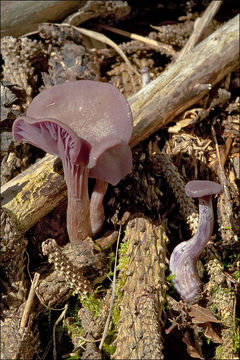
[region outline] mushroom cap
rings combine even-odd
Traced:
[[[83,164],[89,168],[89,176],[102,179],[114,185],[124,176],[128,173],[132,165],[132,159],[131,150],[128,144],[132,133],[133,124],[131,110],[126,98],[112,84],[88,80],[80,80],[56,85],[49,89],[44,90],[34,98],[28,109],[25,117],[20,117],[15,120],[13,127],[13,135],[16,142],[26,141],[52,154],[59,155],[62,159],[67,156],[72,163]]]
[[[222,185],[212,181],[202,180],[195,180],[187,183],[185,187],[185,191],[187,195],[193,198],[200,198],[206,196],[210,196],[215,194],[219,194],[223,193],[223,189]]]

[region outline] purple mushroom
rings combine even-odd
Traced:
[[[16,142],[25,141],[51,154],[58,155],[62,161],[68,192],[67,227],[70,240],[72,244],[78,244],[88,236],[94,235],[102,228],[104,217],[103,198],[106,192],[108,183],[115,185],[130,171],[132,164],[132,157],[131,150],[128,144],[132,133],[132,116],[130,107],[124,96],[113,85],[96,81],[82,80],[57,85],[43,91],[34,98],[28,109],[25,117],[20,117],[15,120],[13,127],[13,135]],[[89,177],[96,179],[95,187],[89,201],[88,182]]]
[[[174,275],[173,282],[176,289],[184,301],[192,303],[199,292],[200,284],[201,283],[198,275],[197,266],[197,261],[204,248],[212,235],[214,219],[212,204],[212,195],[217,194],[221,194],[223,191],[223,187],[218,183],[210,181],[200,181],[191,181],[186,184],[185,191],[188,196],[195,198],[199,198],[199,221],[197,231],[195,235],[190,240],[182,242],[175,247],[170,258],[170,270],[172,275]]]

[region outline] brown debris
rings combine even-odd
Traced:
[[[182,23],[170,24],[159,26],[150,26],[154,29],[158,31],[156,32],[150,32],[149,37],[152,39],[160,41],[168,44],[173,46],[177,49],[181,49],[186,43],[193,30],[194,21],[190,21],[188,22]]]
[[[2,293],[1,310],[2,316],[6,310],[7,311],[15,312],[25,300],[27,293],[27,281],[25,275],[25,268],[26,262],[25,253],[27,245],[27,240],[22,233],[17,230],[8,215],[8,213],[1,209],[1,237],[0,248],[1,252],[0,259],[1,271]]]
[[[48,73],[42,73],[42,75],[45,87],[48,88],[54,85],[67,81],[71,81],[83,79],[94,80],[100,80],[100,76],[99,67],[96,62],[92,61],[89,53],[85,49],[82,45],[76,44],[69,40],[65,40],[60,48],[58,47],[54,47],[51,52],[49,58],[49,66]],[[41,29],[41,33],[48,31],[53,32],[54,25],[42,25]],[[65,38],[64,32],[59,29],[60,28],[55,28],[55,30],[58,34],[57,39],[59,39],[61,34]]]
[[[76,291],[82,296],[93,291],[92,287],[90,283],[81,273],[81,268],[74,266],[67,256],[63,254],[54,239],[47,239],[42,245],[43,254],[48,256],[48,260],[50,263],[54,263],[56,270],[62,272],[65,277],[65,281],[69,282],[69,286],[73,288]]]
[[[39,80],[39,76],[38,72],[43,71],[46,60],[46,51],[42,43],[36,40],[31,40],[26,37],[18,39],[14,38],[10,36],[2,37],[1,46],[1,53],[4,61],[3,72],[3,76],[4,80],[17,85],[25,90],[27,97],[27,105],[29,104],[38,86]]]
[[[1,353],[2,359],[21,360],[32,360],[35,354],[39,352],[40,344],[38,331],[35,322],[33,326],[33,316],[29,320],[28,325],[25,329],[23,333],[19,331],[19,329],[22,312],[18,311],[7,316],[1,322]]]
[[[190,13],[172,20],[178,13],[171,13],[169,20],[156,22],[155,31],[147,35],[147,39],[156,40],[163,47],[155,48],[150,43],[134,40],[116,45],[128,59],[127,63],[115,48],[82,34],[74,27],[89,18],[99,16],[98,23],[128,30],[136,35],[139,24],[143,21],[145,35],[150,22],[144,18],[128,27],[128,22],[116,23],[113,7],[121,6],[119,16],[126,16],[129,6],[124,2],[89,2],[73,14],[62,24],[41,23],[38,31],[23,38],[3,37],[2,42],[3,74],[2,127],[2,184],[9,183],[2,194],[5,207],[6,195],[12,202],[11,213],[6,212],[4,207],[2,216],[3,240],[1,244],[2,326],[2,352],[5,358],[31,359],[43,349],[39,342],[37,322],[50,311],[76,300],[77,296],[69,301],[71,294],[82,296],[82,290],[92,294],[103,304],[96,318],[83,304],[77,313],[81,324],[81,336],[69,330],[76,322],[75,318],[67,315],[65,332],[74,346],[72,355],[76,356],[81,348],[81,358],[99,359],[111,356],[104,347],[99,351],[98,347],[109,312],[112,292],[107,276],[118,232],[118,226],[123,225],[125,233],[123,245],[129,242],[127,256],[130,260],[128,269],[121,269],[121,261],[128,258],[120,257],[118,283],[124,277],[124,285],[117,290],[115,306],[121,317],[120,323],[112,318],[109,334],[104,345],[116,346],[115,358],[160,358],[168,358],[167,336],[174,340],[176,332],[183,343],[183,357],[187,350],[190,356],[201,359],[207,354],[216,352],[216,359],[236,359],[234,338],[238,330],[235,324],[238,285],[237,281],[239,234],[240,205],[239,196],[239,98],[236,94],[239,84],[239,71],[233,71],[235,58],[231,57],[235,50],[231,38],[223,43],[232,45],[229,51],[223,51],[221,40],[230,29],[225,23],[224,32],[215,33],[219,38],[218,47],[212,40],[209,52],[200,42],[201,53],[191,50],[180,65],[174,65],[171,56],[185,48],[195,31],[196,40],[200,34],[196,29],[200,13]],[[27,145],[12,144],[10,130],[14,119],[26,110],[28,102],[43,89],[68,80],[91,79],[110,82],[129,98],[134,117],[134,135],[131,141],[134,162],[131,173],[114,188],[110,186],[105,199],[106,221],[100,238],[94,241],[88,238],[81,248],[73,249],[67,242],[64,204],[61,210],[54,206],[67,197],[61,169],[53,160],[45,183],[37,188],[48,197],[45,203],[41,203],[36,216],[31,213],[24,225],[24,230],[31,228],[25,235],[16,230],[10,216],[17,215],[20,226],[25,218],[15,203],[22,177],[16,178],[14,189],[9,181],[41,155]],[[221,182],[224,177],[225,195],[213,203],[216,218],[215,237],[211,239],[202,259],[204,280],[210,278],[199,298],[199,302],[194,309],[186,307],[184,303],[167,296],[169,307],[163,308],[166,293],[171,295],[172,287],[166,288],[164,273],[167,269],[165,228],[162,221],[166,219],[166,231],[170,240],[169,253],[179,238],[185,239],[186,231],[195,232],[198,218],[195,203],[184,194],[185,182],[195,179],[207,179]],[[40,279],[25,331],[21,338],[19,328],[29,290],[29,282],[26,277],[28,270],[40,272]],[[41,242],[48,238],[56,239],[43,244],[53,265],[49,265],[40,250]],[[150,84],[142,89],[141,71],[147,66]],[[210,33],[219,27],[220,23],[214,20],[211,25],[203,27]],[[199,0],[186,3],[186,8],[203,7]],[[177,4],[164,4],[162,10],[179,10]],[[193,72],[188,73],[200,58],[205,62]],[[94,20],[83,29],[91,33],[91,26],[99,28]],[[31,172],[23,174],[23,184],[32,179]],[[38,194],[29,208],[35,208],[40,198]],[[28,265],[25,258],[27,242],[30,261]],[[52,186],[53,173],[60,188]],[[220,261],[230,258],[225,269]],[[139,217],[131,219],[135,211],[141,211]],[[94,291],[94,285],[102,285],[100,292]],[[216,130],[216,140],[211,133],[211,125]],[[133,8],[127,20],[139,10]],[[42,165],[43,161],[35,164],[35,171]],[[62,356],[65,350],[53,348]],[[209,62],[212,52],[218,56]],[[165,241],[162,250],[160,241]],[[21,203],[28,197],[27,192]]]

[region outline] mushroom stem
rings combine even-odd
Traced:
[[[199,221],[197,231],[193,239],[191,251],[192,251],[192,256],[197,260],[200,255],[205,247],[208,241],[209,241],[213,231],[214,216],[213,212],[212,201],[212,196],[204,196],[206,197],[199,198]]]
[[[67,228],[70,242],[74,245],[80,244],[87,236],[91,236],[90,213],[89,199],[88,188],[88,180],[89,170],[84,166],[77,164],[73,164],[67,159],[62,159],[63,163],[64,172],[68,190],[67,222]]]
[[[90,203],[90,216],[92,235],[95,236],[101,229],[103,225],[105,217],[104,211],[103,200],[108,187],[108,183],[105,181],[100,179],[96,179],[96,181],[93,192],[92,193]]]
[[[212,235],[214,218],[212,203],[212,196],[205,196],[200,198],[199,199],[199,222],[197,232],[190,240],[182,242],[174,248],[170,258],[170,272],[174,275],[173,282],[175,287],[182,299],[191,303],[199,292],[200,285],[201,283],[198,275],[197,266],[197,261],[204,248]]]

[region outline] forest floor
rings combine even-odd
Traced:
[[[110,185],[104,199],[105,223],[99,235],[94,239],[86,239],[76,252],[70,246],[66,226],[67,197],[64,192],[53,208],[24,232],[14,223],[5,194],[11,192],[11,202],[14,197],[12,181],[21,175],[27,181],[35,164],[42,159],[44,167],[45,152],[29,144],[16,144],[12,139],[12,124],[17,117],[24,114],[32,100],[40,91],[66,81],[86,79],[112,83],[128,99],[167,71],[176,60],[194,30],[194,22],[203,14],[210,2],[196,0],[185,2],[130,0],[121,4],[118,17],[109,4],[103,11],[96,7],[94,16],[85,21],[72,13],[70,26],[61,22],[40,24],[38,29],[18,38],[6,36],[1,40],[1,183],[2,187],[1,276],[2,293],[1,316],[2,326],[1,339],[2,359],[167,359],[234,359],[239,359],[240,344],[239,329],[240,227],[239,82],[239,69],[233,69],[200,99],[132,148],[133,164],[131,172],[114,187]],[[169,258],[175,246],[182,241],[187,240],[195,233],[198,216],[198,203],[189,199],[183,192],[185,184],[192,180],[209,180],[222,184],[225,193],[213,197],[214,221],[213,235],[200,256],[198,270],[201,281],[201,290],[195,302],[188,304],[181,300],[173,284],[169,269]],[[237,15],[236,3],[231,1],[222,5],[206,29],[205,38]],[[91,284],[91,291],[83,295],[81,275]],[[94,34],[83,33],[82,29],[94,30]],[[115,42],[111,46],[101,34]],[[60,163],[57,176],[63,177]],[[35,294],[30,297],[30,287]],[[46,239],[53,239],[49,246]],[[94,187],[90,181],[89,191]],[[146,38],[139,39],[136,34]]]

